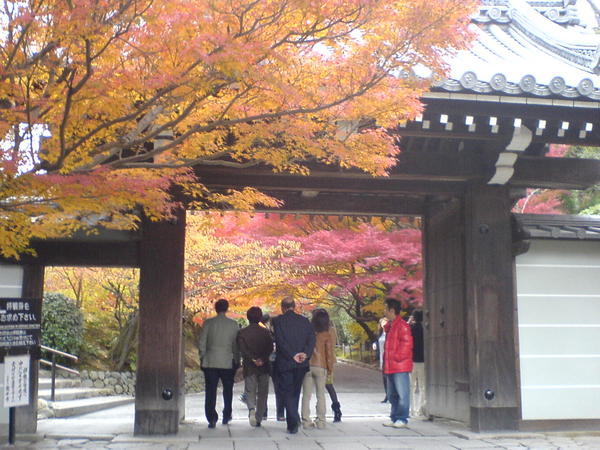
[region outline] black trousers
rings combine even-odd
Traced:
[[[273,390],[275,394],[276,404],[276,418],[285,417],[285,407],[281,393],[279,387],[279,372],[275,368],[271,368],[270,374],[273,384]]]
[[[291,430],[295,429],[299,426],[300,420],[298,409],[301,390],[305,374],[310,370],[306,367],[302,367],[278,372],[278,380],[279,390],[282,397],[286,413],[287,429]]]
[[[223,387],[223,401],[224,405],[223,412],[223,419],[227,420],[231,419],[232,410],[233,387],[234,383],[235,369],[203,368],[205,380],[205,414],[208,422],[217,422],[219,418],[215,408],[216,404],[217,388],[220,379]]]

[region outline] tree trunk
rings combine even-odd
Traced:
[[[121,331],[111,352],[111,357],[116,371],[121,371],[127,361],[128,356],[137,338],[137,331],[139,323],[139,316],[138,311],[136,311],[130,315],[126,324]]]
[[[376,341],[377,337],[374,332],[373,332],[365,321],[362,321],[358,319],[355,319],[356,323],[364,330],[368,337],[368,341],[372,343]]]

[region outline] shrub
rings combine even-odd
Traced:
[[[48,293],[44,295],[42,310],[42,344],[64,352],[70,353],[75,355],[79,354],[83,341],[83,315],[76,305],[75,301],[62,294],[54,293]]]

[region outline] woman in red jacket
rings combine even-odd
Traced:
[[[386,334],[383,371],[387,379],[387,395],[391,405],[390,421],[382,425],[391,427],[402,428],[407,427],[410,405],[410,379],[409,375],[413,367],[412,351],[413,347],[413,339],[410,327],[401,316],[401,304],[397,299],[387,298],[385,302],[385,314],[388,319],[386,326]]]

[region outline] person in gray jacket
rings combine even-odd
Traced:
[[[224,405],[222,419],[224,426],[232,419],[232,403],[234,379],[235,373],[239,365],[240,355],[236,340],[239,329],[237,322],[225,316],[229,306],[228,300],[220,299],[215,302],[216,316],[206,320],[202,329],[199,339],[199,352],[201,364],[205,379],[205,413],[209,428],[214,428],[219,418],[215,408],[216,404],[217,387],[220,379],[223,387],[223,399]]]

